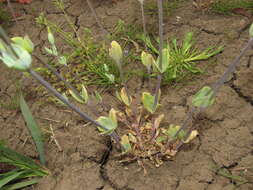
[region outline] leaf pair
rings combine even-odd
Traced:
[[[122,88],[119,94],[118,90],[116,93],[116,97],[127,106],[131,106],[130,105],[132,101],[132,100],[131,96],[128,95],[126,89],[124,88]]]
[[[162,62],[160,65],[160,59],[158,56],[157,61],[155,61],[152,55],[143,51],[141,55],[141,59],[144,66],[146,66],[149,71],[150,69],[151,68],[149,67],[154,66],[155,69],[161,73],[164,73],[167,69],[169,65],[169,50],[166,48],[165,47],[162,51]]]
[[[117,127],[118,125],[116,111],[112,108],[109,113],[109,117],[102,116],[97,119],[97,122],[102,125],[105,129],[103,129],[99,127],[98,128],[100,132],[101,130],[101,134],[105,135],[104,134],[108,135],[112,133]]]
[[[73,98],[78,102],[82,104],[86,104],[88,102],[89,96],[87,90],[84,85],[81,85],[82,89],[80,94],[79,96],[74,92],[71,90],[69,90],[70,93]]]
[[[20,37],[16,37],[12,38],[12,43],[8,44],[0,38],[0,51],[1,55],[0,56],[0,60],[2,60],[7,67],[12,68],[18,70],[25,71],[29,69],[31,65],[32,61],[32,57],[31,57],[30,53],[32,53],[34,46],[28,36],[23,37],[25,38]],[[6,35],[5,34],[1,28],[0,27],[2,35]]]
[[[55,39],[52,32],[51,31],[50,27],[47,27],[48,31],[48,40],[51,45],[51,48],[49,48],[45,47],[45,51],[49,54],[56,57],[58,62],[59,63],[63,65],[67,65],[67,60],[65,56],[59,56],[59,54],[57,48],[55,44]]]

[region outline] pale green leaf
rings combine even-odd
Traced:
[[[124,150],[124,152],[128,152],[131,151],[132,147],[131,149],[131,146],[128,135],[123,135],[121,138],[121,145],[123,146]]]
[[[111,46],[109,50],[109,54],[110,56],[118,65],[121,64],[121,60],[123,56],[122,50],[120,45],[117,43],[119,42],[113,41],[111,42]]]
[[[156,110],[157,106],[157,105],[154,107],[155,96],[153,96],[149,93],[147,92],[143,92],[142,97],[142,101],[144,108],[148,111],[153,114]]]
[[[22,94],[20,94],[20,106],[22,114],[26,122],[28,128],[35,143],[37,148],[37,150],[39,154],[41,163],[42,163],[44,166],[46,162],[45,160],[44,145],[41,131],[33,117],[31,112],[29,108],[24,99]]]
[[[212,105],[213,104],[215,100],[214,93],[211,87],[206,86],[204,87],[197,93],[193,96],[192,103],[194,106],[199,107],[205,108]]]

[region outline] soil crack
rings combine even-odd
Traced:
[[[247,103],[251,104],[252,107],[253,105],[253,98],[250,96],[244,95],[242,91],[241,92],[241,88],[235,85],[234,82],[236,79],[237,78],[235,73],[234,73],[232,78],[231,81],[228,82],[228,83],[230,87],[231,88],[235,91],[240,98],[241,98]]]

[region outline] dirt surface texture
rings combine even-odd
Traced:
[[[40,183],[25,189],[46,190],[231,190],[235,189],[248,190],[253,190],[253,175],[252,170],[246,170],[253,167],[253,65],[248,62],[253,51],[251,50],[241,59],[241,63],[234,75],[227,81],[218,94],[215,104],[207,110],[202,118],[193,126],[200,132],[199,136],[190,143],[182,147],[174,159],[166,162],[158,168],[147,162],[147,174],[145,175],[136,162],[125,164],[120,163],[116,151],[110,141],[109,137],[101,136],[95,127],[88,124],[77,115],[64,107],[58,107],[52,104],[41,103],[41,97],[33,94],[33,88],[38,84],[30,78],[24,80],[24,87],[27,101],[40,127],[45,131],[51,126],[58,146],[49,134],[45,143],[47,166],[52,172],[51,176],[43,178]],[[224,51],[210,60],[200,63],[209,64],[207,72],[181,84],[162,87],[161,109],[166,113],[166,122],[180,124],[188,111],[192,96],[203,86],[213,84],[224,72],[233,59],[238,55],[240,50],[246,43],[248,39],[248,31],[238,32],[245,22],[247,18],[238,15],[230,16],[219,15],[208,12],[199,11],[194,8],[192,0],[186,0],[179,7],[170,14],[165,16],[165,31],[166,39],[175,36],[180,39],[187,32],[193,31],[199,47],[203,48],[215,45],[224,45]],[[14,11],[21,15],[18,19],[18,23],[13,22],[7,30],[10,36],[23,36],[27,34],[35,44],[35,52],[40,54],[47,40],[46,28],[38,27],[34,20],[42,11],[50,21],[51,20],[65,30],[70,31],[64,17],[63,13],[54,7],[51,0],[34,0],[29,4],[24,5],[12,3]],[[15,150],[38,160],[36,149],[23,120],[22,113],[18,110],[0,107],[0,139],[5,140],[9,146]],[[106,30],[112,31],[119,19],[123,20],[128,24],[141,25],[141,15],[138,2],[134,0],[91,0]],[[66,12],[78,28],[85,27],[90,28],[97,40],[103,35],[84,0],[65,0]],[[24,77],[20,73],[8,69],[0,63],[0,102],[10,102],[12,97],[15,93],[15,80]],[[223,171],[233,176],[242,176],[247,183],[221,175]],[[148,28],[157,28],[157,22],[150,17],[148,21]],[[131,88],[136,90],[140,86],[131,81]],[[108,107],[116,100],[108,97]],[[57,42],[61,47],[61,42]]]

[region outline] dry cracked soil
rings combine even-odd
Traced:
[[[253,166],[253,75],[253,63],[249,64],[252,49],[241,59],[241,63],[234,75],[227,81],[218,94],[215,105],[208,109],[205,114],[197,123],[195,127],[201,134],[188,145],[183,147],[172,161],[168,161],[158,168],[147,164],[148,174],[144,175],[137,163],[121,164],[116,156],[117,154],[109,138],[99,135],[98,131],[75,114],[65,108],[60,108],[52,104],[41,103],[42,98],[31,89],[37,86],[36,82],[29,78],[25,80],[23,85],[28,103],[42,130],[47,130],[49,125],[53,127],[54,135],[60,145],[58,146],[48,137],[45,143],[46,151],[47,167],[53,172],[51,176],[43,178],[38,184],[25,189],[46,190],[195,190],[232,190],[237,188],[243,190],[253,190],[253,172],[249,168]],[[248,30],[238,33],[238,29],[243,26],[247,18],[238,15],[226,16],[196,10],[192,5],[192,0],[182,2],[180,6],[165,18],[165,34],[167,38],[174,36],[181,38],[186,32],[193,31],[196,37],[198,46],[202,48],[214,45],[224,45],[224,51],[210,60],[200,63],[204,65],[209,64],[207,72],[178,86],[163,86],[162,105],[167,114],[166,121],[173,123],[180,123],[187,113],[192,95],[203,86],[212,84],[220,77],[248,40]],[[17,23],[13,22],[7,29],[9,35],[14,36],[28,34],[36,46],[35,52],[41,55],[41,51],[47,40],[46,29],[37,26],[34,19],[43,11],[48,19],[53,21],[66,31],[70,31],[67,25],[62,12],[55,8],[50,0],[33,0],[30,4],[24,5],[13,3],[13,8],[20,16]],[[26,128],[20,111],[1,107],[0,112],[0,139],[5,140],[10,147],[34,159],[38,159],[34,144]],[[112,31],[119,18],[129,24],[141,25],[139,6],[136,0],[94,0],[92,2],[104,26],[108,31]],[[76,25],[78,32],[82,32],[80,27],[89,27],[92,31],[98,40],[102,34],[87,6],[86,1],[80,0],[65,0],[66,11],[70,18]],[[8,69],[0,63],[0,102],[9,102],[11,97],[15,94],[15,80],[24,77],[19,73]],[[220,171],[225,171],[232,176],[240,176],[248,182],[240,185],[242,181],[223,176]],[[151,15],[148,19],[148,30],[158,26],[155,20]],[[137,81],[132,81],[131,89],[135,90],[139,88]],[[115,101],[108,96],[108,107]],[[57,42],[61,47],[61,41]]]

